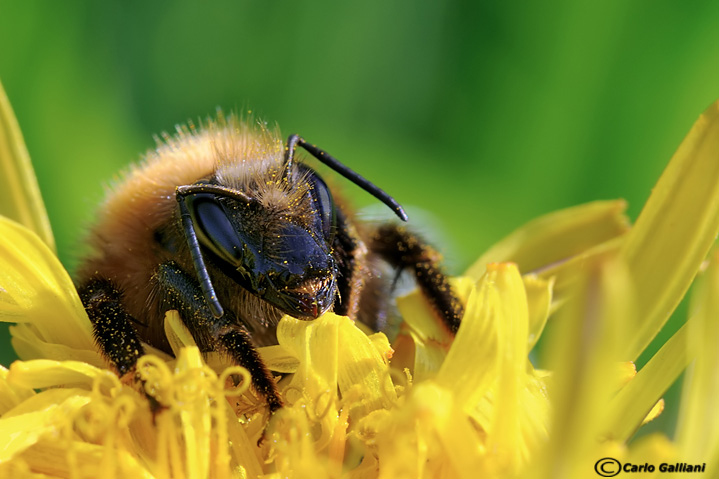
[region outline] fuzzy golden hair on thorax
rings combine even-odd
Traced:
[[[290,178],[284,177],[285,163],[285,145],[284,140],[277,126],[271,127],[265,122],[250,115],[244,117],[234,113],[227,115],[219,111],[217,117],[209,119],[200,124],[199,128],[192,122],[178,128],[175,136],[163,135],[163,140],[156,150],[156,154],[163,156],[169,151],[193,155],[198,154],[213,161],[213,177],[208,179],[227,187],[250,194],[254,198],[264,207],[271,211],[290,216],[299,208],[307,193],[304,178],[305,174],[296,168],[292,169]]]

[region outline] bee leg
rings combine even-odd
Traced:
[[[157,400],[146,392],[144,383],[137,374],[136,367],[139,358],[146,353],[132,323],[137,321],[122,306],[122,294],[111,281],[104,278],[96,277],[91,279],[78,289],[78,293],[93,326],[93,335],[96,343],[105,357],[115,369],[122,382],[129,384],[136,384],[148,400],[154,415],[163,407]]]
[[[104,355],[116,370],[120,378],[127,378],[130,374],[134,380],[134,372],[137,361],[144,353],[144,349],[132,324],[134,318],[126,312],[121,303],[122,294],[109,280],[97,277],[90,280],[77,290],[93,327],[94,339]]]
[[[250,335],[246,329],[236,325],[218,327],[217,340],[225,351],[228,351],[236,363],[244,367],[250,372],[253,386],[266,399],[271,413],[283,407],[283,403],[272,374],[266,367],[252,341]]]
[[[183,321],[197,342],[206,349],[208,345],[214,345],[220,350],[228,354],[235,363],[247,369],[251,373],[252,384],[256,391],[266,398],[271,413],[282,407],[283,403],[271,372],[266,367],[253,343],[249,333],[233,315],[230,311],[226,310],[220,318],[215,318],[203,295],[200,285],[172,260],[159,266],[156,279],[165,299],[165,307],[178,310]]]
[[[440,255],[420,238],[401,226],[392,224],[387,224],[379,227],[371,237],[370,250],[380,255],[380,257],[394,267],[402,270],[406,268],[411,270],[420,289],[432,307],[446,326],[453,334],[457,332],[464,312],[462,304],[452,290],[447,277],[440,268]]]

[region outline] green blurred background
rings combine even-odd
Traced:
[[[417,1],[313,2],[185,1],[165,2],[0,1],[0,75],[24,133],[55,232],[61,259],[71,270],[81,248],[79,241],[105,186],[123,166],[154,145],[153,134],[172,130],[178,122],[205,117],[217,108],[251,110],[268,121],[280,123],[284,133],[297,132],[332,153],[398,198],[444,250],[453,272],[460,272],[490,244],[530,219],[549,211],[597,199],[627,198],[631,218],[635,218],[658,176],[694,120],[719,94],[719,3],[714,0],[683,2],[664,0],[553,1],[547,2]],[[4,326],[0,340],[0,362],[7,365],[13,356]],[[374,202],[355,187],[346,190],[361,206]]]

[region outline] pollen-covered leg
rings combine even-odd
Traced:
[[[378,228],[371,238],[370,250],[378,254],[391,265],[401,270],[407,268],[412,270],[416,281],[424,295],[443,322],[452,333],[456,333],[460,325],[464,312],[462,304],[451,288],[449,281],[440,268],[440,255],[420,238],[408,231],[402,226],[387,224]]]
[[[93,278],[79,289],[79,294],[93,327],[94,337],[103,354],[114,367],[121,378],[128,380],[134,380],[134,371],[137,361],[144,353],[144,349],[132,324],[134,320],[125,310],[121,304],[122,294],[109,280],[101,278]]]
[[[228,354],[235,363],[247,369],[252,376],[252,384],[256,391],[266,398],[271,412],[279,409],[283,404],[272,375],[263,362],[258,353],[247,330],[233,317],[231,311],[225,310],[223,316],[215,318],[205,300],[201,289],[197,281],[187,274],[175,262],[166,262],[159,266],[156,278],[167,308],[178,310],[182,319],[199,345],[206,349],[217,349]]]
[[[282,407],[283,403],[275,384],[274,378],[263,362],[259,354],[253,344],[249,333],[243,328],[235,325],[218,327],[217,340],[223,350],[228,352],[236,363],[246,368],[251,374],[254,388],[263,396],[266,398],[270,411],[272,412]]]

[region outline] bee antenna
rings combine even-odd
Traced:
[[[402,207],[397,201],[384,191],[360,175],[343,164],[323,150],[307,142],[297,134],[293,134],[288,138],[285,150],[285,178],[289,178],[294,157],[295,148],[299,145],[311,154],[318,160],[354,183],[378,199],[390,208],[402,221],[407,221],[408,218]]]
[[[202,256],[192,217],[185,201],[185,195],[192,194],[199,192],[197,190],[204,191],[203,186],[213,186],[211,185],[185,185],[177,187],[176,192],[176,196],[179,206],[182,225],[187,239],[190,252],[198,277],[201,289],[211,311],[215,318],[220,318],[225,313],[218,299]]]

